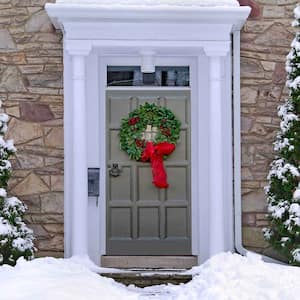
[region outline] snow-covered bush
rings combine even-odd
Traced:
[[[9,161],[9,157],[16,152],[16,148],[15,148],[12,140],[4,140],[4,134],[6,133],[7,129],[8,116],[4,113],[0,112],[0,265],[4,264],[15,265],[17,259],[22,256],[26,259],[32,258],[34,250],[32,229],[31,231],[22,220],[26,207],[17,197],[7,197],[7,184],[11,174],[11,165]]]
[[[291,264],[300,265],[300,32],[299,29],[291,45],[292,48],[287,57],[286,68],[288,75],[287,83],[290,93],[289,97],[284,104],[280,106],[278,115],[282,119],[280,124],[281,130],[277,136],[274,149],[278,155],[271,165],[271,169],[268,176],[269,184],[266,188],[268,203],[268,213],[270,224],[269,228],[264,229],[264,235],[271,245],[288,259]],[[300,6],[298,5],[294,11],[296,19],[293,23],[293,26],[300,27]]]

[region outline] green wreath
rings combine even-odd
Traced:
[[[128,117],[121,119],[120,140],[120,146],[122,150],[126,151],[130,158],[137,161],[140,161],[143,152],[149,139],[147,135],[151,134],[152,139],[150,140],[155,144],[165,142],[171,143],[176,145],[180,135],[181,122],[176,117],[170,109],[155,104],[145,103],[144,105],[140,105],[137,109],[129,113]],[[149,127],[155,131],[148,132]]]

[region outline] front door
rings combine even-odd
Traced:
[[[108,90],[106,95],[107,103],[107,223],[107,255],[191,255],[191,183],[190,176],[191,172],[190,151],[190,93],[189,89],[157,90],[149,88],[141,90]],[[159,189],[152,184],[152,177],[151,166],[149,162],[138,162],[134,160],[130,160],[126,152],[120,150],[119,132],[121,119],[128,116],[128,113],[146,102],[153,103],[169,108],[181,122],[181,130],[180,139],[175,150],[164,162],[168,177],[169,188],[165,189]],[[109,171],[113,164],[120,169],[120,175],[116,177],[112,176]]]

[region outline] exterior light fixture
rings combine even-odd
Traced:
[[[141,72],[144,73],[154,73],[155,71],[155,67],[154,58],[155,52],[150,50],[148,51],[144,51],[140,52],[141,56]]]

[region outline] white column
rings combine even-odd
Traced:
[[[88,232],[87,228],[88,198],[87,173],[87,134],[86,130],[87,126],[86,121],[86,99],[85,76],[85,56],[81,53],[74,52],[72,56],[73,74],[72,73],[73,85],[73,136],[72,140],[73,156],[73,166],[72,197],[73,195],[72,204],[72,255],[83,256],[88,255]]]
[[[218,51],[218,49],[205,49],[206,54],[209,56],[209,113],[209,170],[209,248],[209,255],[212,256],[218,253],[225,251],[225,241],[224,202],[223,175],[224,177],[223,163],[222,140],[222,68],[223,56],[226,55],[227,51]]]

